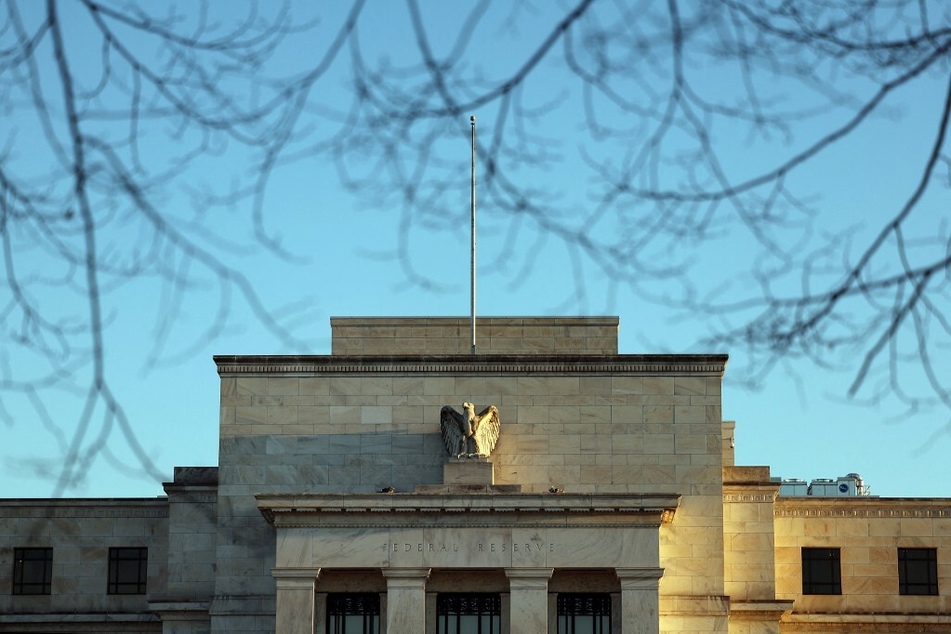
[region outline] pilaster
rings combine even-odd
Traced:
[[[387,568],[382,571],[387,583],[386,627],[388,632],[394,633],[405,632],[425,632],[425,586],[430,573],[430,568]]]
[[[660,568],[615,568],[621,587],[622,632],[631,632],[639,634],[659,634],[659,581],[665,571]]]
[[[276,597],[275,634],[313,634],[315,625],[315,591],[316,581],[321,569],[307,568],[298,568],[294,569],[285,568],[271,570],[276,580]]]
[[[548,583],[553,573],[554,568],[507,568],[505,572],[510,582],[510,613],[511,633],[548,632]]]

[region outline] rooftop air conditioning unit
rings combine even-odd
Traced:
[[[808,486],[805,480],[801,479],[791,478],[789,479],[783,479],[780,484],[779,495],[786,497],[793,497],[808,496]]]
[[[808,495],[826,497],[835,496],[839,495],[837,491],[837,485],[836,480],[824,478],[813,479],[808,488]]]

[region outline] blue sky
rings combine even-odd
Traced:
[[[376,187],[345,188],[339,165],[327,152],[278,164],[263,196],[264,229],[289,255],[284,258],[265,248],[218,249],[220,258],[246,275],[264,305],[294,333],[294,345],[275,337],[234,290],[223,298],[214,278],[191,263],[191,284],[174,290],[153,273],[114,286],[104,300],[107,376],[145,453],[167,477],[175,466],[217,463],[218,380],[212,354],[329,354],[331,315],[467,315],[469,311],[468,193],[470,113],[478,117],[479,140],[487,147],[503,111],[492,102],[455,120],[407,126],[407,135],[439,129],[421,189],[449,183],[424,214],[401,198],[401,192],[374,171],[418,169],[409,143],[388,163],[376,162],[374,139],[352,139],[344,161]],[[674,279],[613,283],[599,266],[529,223],[512,239],[513,218],[480,183],[478,314],[483,315],[619,315],[621,353],[729,352],[722,416],[737,421],[737,464],[770,465],[775,476],[811,479],[860,472],[877,496],[947,496],[948,409],[940,407],[909,413],[894,398],[871,399],[880,374],[852,399],[845,397],[859,361],[823,367],[804,359],[786,359],[751,390],[743,380],[756,359],[741,345],[715,349],[702,342],[722,323],[714,315],[693,313],[660,298],[676,296],[685,281],[702,296],[720,288],[724,299],[750,297],[750,263],[770,256],[741,226],[718,227],[700,244],[648,243],[641,253],[650,266],[686,262]],[[948,77],[928,72],[887,103],[855,133],[789,174],[787,183],[816,215],[814,239],[850,228],[852,258],[905,201],[920,177],[941,111]],[[584,117],[584,92],[567,78],[563,59],[555,52],[541,62],[519,96],[527,113],[521,132],[506,127],[513,138],[546,140],[527,149],[559,158],[544,169],[527,160],[505,162],[509,180],[536,188],[554,218],[581,217],[595,207],[604,187],[592,165],[622,166],[632,148],[618,138],[592,138]],[[54,491],[59,467],[74,436],[83,401],[69,390],[45,390],[38,403],[21,391],[4,395],[0,459],[0,497],[44,497]],[[252,182],[256,173],[247,151],[232,143],[218,146],[152,195],[174,226],[201,227],[204,245],[223,239],[254,246],[249,202],[194,209],[194,191],[226,192]],[[518,12],[493,6],[456,62],[488,85],[511,72],[550,31],[568,4],[538,3]],[[718,124],[712,136],[724,171],[735,180],[757,172],[841,124],[850,111],[846,108],[806,120],[789,119],[792,136],[751,134],[741,126]],[[95,418],[86,443],[101,433],[108,451],[94,453],[65,494],[86,497],[161,495],[157,478],[141,472],[118,428],[104,428]],[[405,4],[370,2],[357,27],[365,62],[390,67],[389,82],[417,57]],[[287,156],[338,133],[352,98],[352,70],[345,50],[309,94],[311,105],[296,127],[302,141],[287,147]],[[288,77],[320,54],[343,20],[344,13],[308,14],[309,6],[291,5],[302,21],[315,20],[315,26],[283,41],[275,62]],[[43,175],[51,156],[41,148],[43,135],[25,106],[0,123],[11,167]],[[438,2],[419,3],[437,55],[448,55],[466,16]],[[938,182],[927,191],[908,226],[909,237],[932,238],[948,220],[946,188]],[[693,86],[711,96],[743,90],[734,67],[695,57],[687,66]],[[121,218],[103,231],[103,253],[120,261],[146,243],[141,225]],[[808,109],[813,98],[798,82],[761,76],[763,100],[792,111]],[[605,240],[655,216],[643,204],[614,208],[591,235]],[[180,158],[182,141],[157,126],[142,143],[143,161],[167,166]],[[686,177],[675,170],[676,157],[690,148],[690,139],[670,138],[659,178],[674,187]],[[57,311],[83,313],[82,292],[61,293],[55,286],[44,290]],[[6,379],[40,362],[12,345],[2,358]],[[19,266],[40,277],[56,268],[43,253],[20,254]],[[797,290],[801,277],[797,271],[782,271],[776,275],[777,290]],[[612,125],[626,126],[625,115],[598,101],[598,116]],[[845,76],[839,88],[867,98],[870,86]],[[902,376],[927,394],[923,378],[912,363]],[[88,51],[75,53],[78,67],[94,69],[97,63]],[[190,262],[169,252],[167,265],[185,267]],[[646,77],[662,94],[667,78]],[[230,312],[224,322],[215,322],[223,300]],[[84,25],[77,20],[73,37],[79,41]],[[39,5],[26,4],[26,22]],[[405,261],[394,255],[399,244],[405,248]]]

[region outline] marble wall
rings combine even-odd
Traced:
[[[400,493],[412,492],[417,485],[441,485],[446,454],[439,432],[439,410],[447,404],[460,409],[463,401],[499,407],[503,433],[492,457],[495,485],[519,485],[524,493],[546,493],[553,488],[569,493],[652,493],[684,495],[674,523],[660,529],[659,544],[663,568],[662,595],[723,595],[720,381],[727,357],[720,355],[617,355],[616,319],[595,318],[558,324],[547,318],[536,323],[521,319],[504,353],[440,355],[408,345],[413,331],[399,331],[401,320],[341,320],[334,323],[334,354],[326,357],[216,357],[221,378],[221,416],[217,594],[266,600],[274,594],[275,536],[254,505],[254,493],[371,493],[390,486]],[[557,353],[538,353],[537,339],[560,338]],[[400,357],[363,356],[392,351],[376,339],[400,342]],[[466,341],[469,332],[460,326],[445,340]],[[437,331],[445,333],[445,320],[430,320]],[[426,323],[406,323],[407,328],[426,328]]]
[[[618,317],[479,317],[476,323],[476,350],[478,354],[616,354],[618,350]],[[457,317],[419,317],[413,318],[375,317],[335,317],[331,319],[332,339],[332,354],[337,355],[457,354],[471,353],[471,318]]]
[[[872,497],[834,498],[777,498],[775,510],[776,574],[777,597],[794,601],[796,612],[938,614],[951,612],[951,507],[946,499],[881,499]],[[898,548],[937,548],[939,596],[903,596],[899,594],[898,567]],[[840,548],[842,595],[802,595],[802,575],[801,552],[802,547]]]
[[[147,595],[111,595],[107,592],[109,547],[148,547],[148,592],[164,592],[167,586],[168,508],[165,499],[88,499],[81,500],[0,500],[0,571],[0,616],[13,613],[34,614],[40,622],[48,621],[50,614],[91,613],[148,614]],[[12,595],[14,548],[53,547],[52,587],[50,595]]]

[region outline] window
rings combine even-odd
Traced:
[[[51,595],[52,562],[53,548],[14,548],[13,595]]]
[[[327,595],[327,634],[375,634],[379,633],[380,609],[380,599],[379,594],[364,593],[332,593]]]
[[[802,548],[802,594],[807,595],[841,595],[840,554],[840,548]]]
[[[142,547],[109,548],[108,594],[113,595],[145,594],[147,582],[147,548]]]
[[[901,595],[938,595],[937,566],[936,548],[898,548],[899,591]]]
[[[611,598],[609,594],[596,594],[564,593],[557,596],[557,630],[559,634],[611,634]]]
[[[479,593],[442,593],[437,596],[437,634],[499,634],[501,626],[501,599],[499,594]]]

